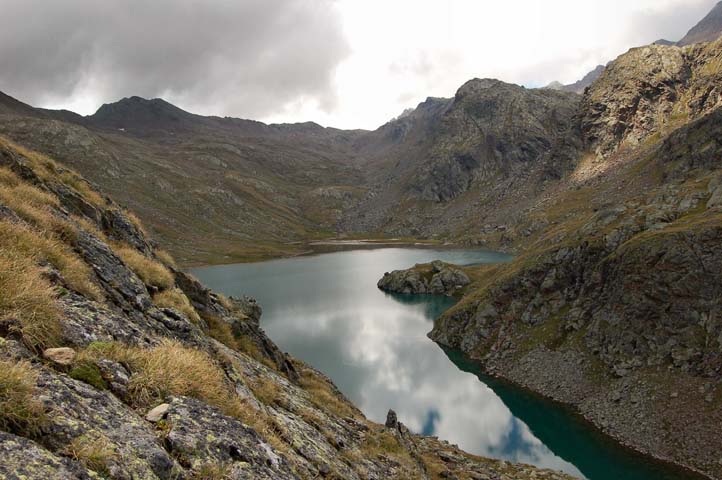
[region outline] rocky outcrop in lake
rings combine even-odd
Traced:
[[[412,268],[405,270],[399,270],[384,274],[377,284],[378,288],[387,292],[401,294],[428,294],[452,296],[461,294],[464,287],[470,284],[470,280],[464,271],[457,267],[437,260],[429,264],[418,264]]]

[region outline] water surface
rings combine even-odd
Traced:
[[[476,454],[551,468],[592,480],[665,480],[698,478],[633,454],[597,433],[567,410],[524,391],[483,376],[475,366],[453,351],[445,352],[426,337],[436,317],[453,304],[450,298],[431,296],[402,296],[385,294],[375,287],[384,272],[438,259],[458,264],[497,263],[510,260],[508,256],[494,252],[400,248],[383,248],[370,250],[357,250],[255,263],[199,268],[192,271],[205,285],[229,295],[249,295],[257,298],[263,309],[262,325],[269,335],[281,348],[329,375],[342,391],[372,420],[383,422],[389,408],[394,408],[402,422],[415,432],[438,436]]]

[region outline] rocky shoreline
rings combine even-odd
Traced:
[[[707,469],[697,468],[683,461],[677,456],[645,446],[654,444],[657,434],[646,421],[638,425],[643,417],[648,413],[640,403],[643,398],[659,399],[652,394],[643,374],[628,379],[616,385],[611,392],[588,384],[582,375],[578,374],[579,366],[584,364],[583,356],[562,359],[548,352],[537,352],[525,360],[521,366],[513,362],[496,361],[488,363],[479,359],[469,359],[484,375],[521,389],[568,408],[591,428],[620,445],[644,457],[664,463],[679,471],[687,479],[719,479]],[[566,382],[556,382],[554,377],[565,377],[571,379]],[[671,398],[680,398],[681,392],[672,392]],[[556,370],[554,375],[549,374],[550,367]],[[722,465],[722,454],[717,462]],[[688,385],[692,390],[695,385]]]

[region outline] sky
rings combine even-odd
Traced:
[[[376,128],[430,96],[451,97],[467,79],[488,77],[536,88],[556,80],[572,84],[599,64],[605,64],[630,48],[661,39],[678,40],[712,8],[717,0],[211,0],[63,0],[0,0],[0,90],[33,106],[68,109],[82,114],[93,114],[101,104],[113,102],[127,96],[159,97],[193,113],[254,119],[266,122],[313,122],[340,128]]]

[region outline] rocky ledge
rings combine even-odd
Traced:
[[[399,270],[384,274],[377,284],[378,288],[386,292],[402,294],[431,294],[452,296],[460,294],[465,287],[470,284],[470,279],[461,269],[456,266],[436,260],[429,264],[417,264],[412,268],[404,270]]]

